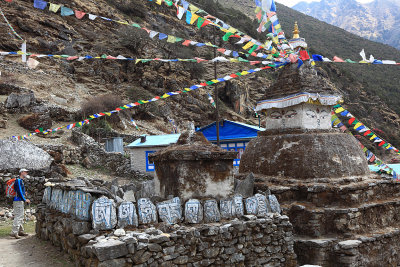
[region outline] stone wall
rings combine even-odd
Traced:
[[[244,199],[240,196],[220,200],[208,199],[200,200],[192,199],[183,204],[178,197],[154,204],[149,198],[139,198],[136,203],[118,200],[114,195],[100,188],[89,188],[81,181],[71,181],[46,188],[43,199],[43,204],[38,205],[36,232],[38,237],[44,240],[48,240],[68,253],[82,266],[230,266],[258,266],[266,264],[270,266],[296,266],[297,263],[293,248],[292,226],[287,216],[281,216],[279,205],[274,196],[259,194]]]
[[[44,184],[49,181],[49,180],[44,177],[30,177],[24,179],[24,184],[26,189],[27,197],[31,200],[32,204],[37,204],[41,203],[43,196],[45,188]],[[5,194],[6,182],[10,179],[14,177],[16,177],[10,174],[12,173],[0,173],[0,200],[5,200],[6,196]]]
[[[80,130],[76,129],[72,131],[71,140],[77,145],[78,145],[81,152],[82,158],[82,162],[85,167],[97,167],[106,168],[116,173],[120,176],[125,176],[138,179],[147,179],[151,178],[147,175],[139,172],[132,169],[130,159],[124,155],[120,153],[110,153],[105,151],[104,147],[89,136],[83,133]]]

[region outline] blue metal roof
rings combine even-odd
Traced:
[[[220,141],[226,140],[245,139],[249,139],[257,137],[258,131],[264,131],[265,129],[260,127],[232,121],[224,120],[222,125],[220,124]],[[210,141],[217,141],[216,132],[216,124],[215,122],[200,129],[196,130],[203,133],[206,138]]]
[[[146,142],[142,143],[140,138],[136,140],[132,143],[127,146],[128,148],[149,147],[164,146],[168,146],[177,142],[180,136],[180,134],[171,134],[167,135],[160,135],[146,136]]]

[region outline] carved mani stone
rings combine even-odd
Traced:
[[[204,221],[207,223],[219,222],[221,220],[221,216],[218,208],[218,204],[216,200],[206,200],[204,203]]]
[[[202,206],[199,200],[195,199],[191,199],[187,201],[185,205],[185,221],[188,223],[192,223],[194,224],[201,223],[203,219],[203,211]]]
[[[51,196],[52,188],[50,187],[46,187],[44,191],[44,196],[43,194],[42,202],[46,204],[47,205],[49,205],[51,200]]]
[[[176,197],[172,199],[157,204],[157,208],[160,220],[163,222],[170,224],[174,224],[179,223],[182,219],[182,211],[180,198]]]
[[[275,213],[279,213],[280,215],[281,211],[280,205],[275,195],[269,195],[268,198],[271,209],[271,212]]]
[[[253,197],[248,198],[245,200],[246,212],[247,215],[257,215],[258,213],[258,201],[257,197],[253,196]]]
[[[225,219],[229,219],[233,217],[233,203],[231,198],[227,198],[229,199],[221,199],[220,202],[220,213],[222,218]]]
[[[157,223],[157,215],[156,206],[147,198],[140,198],[138,201],[138,212],[139,222],[140,224],[144,224]]]
[[[265,195],[260,194],[256,194],[255,197],[257,198],[258,202],[258,207],[257,216],[262,217],[266,217],[267,215],[267,213],[271,212],[270,208]]]
[[[89,193],[85,193],[81,191],[77,191],[75,195],[75,213],[76,217],[80,220],[89,221],[90,217],[90,211],[89,213],[91,202],[91,196]]]
[[[234,197],[233,200],[232,212],[234,216],[239,217],[239,218],[244,215],[244,211],[243,198],[241,195],[238,195]]]
[[[138,217],[136,211],[135,205],[131,202],[122,202],[118,208],[118,225],[121,229],[127,226],[133,226],[137,227],[138,225]]]
[[[108,230],[112,229],[116,226],[117,222],[116,208],[115,205],[114,200],[109,199],[105,197],[101,197],[93,202],[92,209],[92,221],[93,229],[98,230]]]

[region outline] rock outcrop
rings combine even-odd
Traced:
[[[21,140],[22,141],[6,140],[0,140],[0,170],[6,171],[5,170],[14,171],[21,168],[25,168],[31,171],[45,171],[49,169],[51,165],[53,160],[49,154],[40,148],[27,141]]]

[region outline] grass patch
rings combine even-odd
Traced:
[[[9,220],[11,221],[6,221],[0,222],[0,238],[6,237],[9,236],[10,233],[12,228],[13,220]],[[36,223],[33,221],[29,221],[26,223],[24,223],[24,228],[26,233],[33,234],[35,233],[35,227]]]

